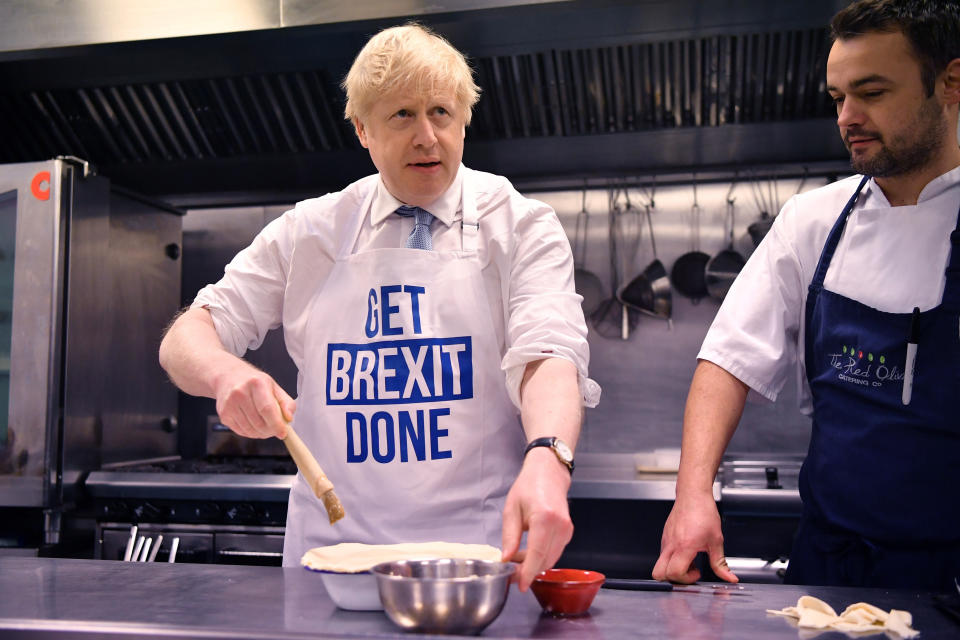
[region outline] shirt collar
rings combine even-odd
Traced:
[[[921,191],[918,197],[917,205],[930,200],[942,194],[949,189],[960,183],[960,166],[959,166],[931,180]],[[877,198],[888,207],[890,204],[882,190],[876,182],[874,178],[871,178],[865,187],[869,192],[871,196]]]
[[[461,165],[451,185],[434,201],[423,208],[427,210],[448,227],[456,220],[457,213],[461,211],[462,191],[462,178],[463,174]],[[405,204],[393,196],[387,189],[381,176],[377,184],[377,189],[371,209],[371,223],[375,226],[380,224],[395,212],[397,208]]]

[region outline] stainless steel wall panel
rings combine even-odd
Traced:
[[[68,3],[57,0],[7,0],[0,7],[0,51],[10,51],[175,37],[254,30],[281,27],[281,0],[156,0],[132,2],[125,0],[72,0]]]
[[[354,0],[326,0],[319,2],[312,0],[281,0],[283,26],[311,25],[340,22],[364,20],[377,20],[402,17],[422,17],[434,13],[465,12],[523,5],[531,5],[564,2],[569,0],[443,0],[439,1],[423,0],[367,0],[361,3]]]
[[[108,217],[101,241],[88,236],[80,246],[86,252],[103,250],[88,262],[72,264],[71,279],[83,277],[85,282],[80,291],[92,308],[99,309],[98,324],[70,324],[72,336],[68,336],[68,369],[75,384],[89,384],[76,378],[86,369],[102,391],[102,407],[95,426],[99,431],[95,442],[101,465],[177,454],[177,436],[168,420],[176,417],[177,391],[160,367],[156,356],[164,328],[180,306],[181,261],[178,254],[182,243],[181,216],[114,187],[109,194]],[[67,409],[83,399],[77,388],[67,388]],[[105,337],[99,351],[83,353],[98,333]],[[166,248],[171,245],[176,246],[176,259]],[[89,312],[83,318],[92,321],[96,317]],[[71,419],[84,420],[83,416],[67,415]]]
[[[66,260],[62,360],[63,373],[57,391],[62,423],[62,457],[57,461],[63,473],[86,471],[100,467],[100,447],[103,442],[103,426],[104,406],[119,389],[112,387],[110,376],[116,364],[109,355],[111,345],[124,340],[110,321],[116,302],[112,294],[113,270],[109,265],[114,258],[110,250],[110,181],[97,177],[82,179],[77,175],[71,186],[67,240],[69,244]],[[136,350],[123,354],[126,359],[136,358]]]

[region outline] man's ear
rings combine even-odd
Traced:
[[[366,131],[364,126],[358,117],[354,117],[352,121],[354,126],[355,132],[361,144],[364,148],[368,148],[368,144]]]
[[[942,75],[944,86],[944,101],[946,105],[956,104],[960,104],[960,58],[955,58],[949,62]]]

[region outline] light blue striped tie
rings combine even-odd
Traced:
[[[406,240],[405,247],[410,248],[426,250],[432,250],[432,241],[430,229],[431,224],[435,218],[431,213],[419,207],[403,205],[397,209],[396,213],[401,216],[406,217],[414,216],[415,222],[414,228]]]

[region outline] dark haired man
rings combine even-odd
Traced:
[[[827,64],[827,88],[836,105],[839,130],[858,175],[792,198],[730,291],[701,349],[685,412],[682,457],[675,504],[665,526],[654,578],[687,583],[700,577],[692,562],[697,552],[707,551],[713,571],[724,580],[737,581],[724,560],[720,518],[709,488],[750,393],[774,400],[795,361],[800,367],[804,401],[814,418],[810,446],[799,480],[805,511],[791,552],[787,580],[794,583],[947,589],[960,573],[960,419],[952,402],[960,396],[960,159],[957,132],[960,97],[960,8],[950,0],[859,0],[837,14],[831,24],[834,41]]]

